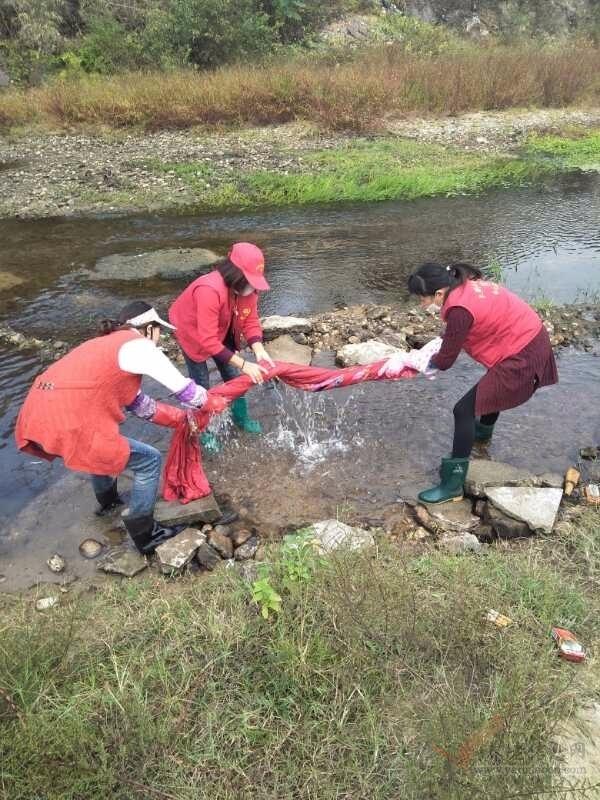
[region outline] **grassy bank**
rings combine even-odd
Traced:
[[[51,126],[96,125],[116,127],[143,126],[149,129],[274,124],[302,118],[330,130],[374,131],[380,128],[386,116],[410,113],[454,113],[528,106],[559,107],[600,97],[600,50],[585,43],[546,49],[532,42],[525,47],[479,47],[465,45],[461,50],[425,57],[409,54],[402,45],[379,46],[339,62],[334,58],[303,58],[261,66],[227,67],[214,72],[132,73],[112,78],[103,77],[75,80],[59,80],[39,88],[24,90],[11,89],[0,92],[0,125],[6,127],[39,123]]]
[[[557,721],[568,716],[584,695],[596,690],[591,664],[575,666],[558,659],[549,634],[550,625],[561,624],[575,630],[590,649],[600,645],[600,606],[597,589],[600,572],[600,528],[597,515],[589,514],[554,538],[495,548],[483,556],[448,557],[433,550],[405,550],[382,540],[376,553],[341,556],[323,564],[286,557],[275,562],[268,580],[281,597],[281,610],[264,620],[253,605],[249,586],[227,570],[202,579],[192,576],[172,581],[158,577],[113,583],[75,598],[63,597],[62,607],[40,615],[32,610],[32,600],[3,597],[0,615],[0,794],[11,800],[47,800],[159,798],[183,800],[296,799],[410,800],[530,797],[550,790],[557,762],[551,739]],[[510,615],[518,624],[502,632],[481,619],[490,606]]]
[[[289,174],[279,171],[262,171],[241,173],[232,181],[219,182],[216,174],[208,163],[155,164],[155,169],[174,172],[185,179],[193,189],[199,207],[206,210],[342,202],[369,202],[398,199],[412,200],[425,197],[478,193],[487,189],[528,185],[549,176],[578,168],[600,168],[600,133],[595,132],[576,138],[548,136],[530,138],[518,156],[497,156],[394,138],[358,139],[341,148],[313,153],[304,157],[302,171]]]

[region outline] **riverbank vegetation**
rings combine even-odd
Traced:
[[[426,197],[477,193],[489,189],[530,185],[549,177],[578,168],[600,169],[600,133],[592,132],[571,138],[554,136],[534,136],[529,138],[518,154],[498,155],[388,137],[371,139],[356,138],[344,146],[304,155],[300,171],[287,173],[280,170],[240,171],[234,180],[218,180],[208,164],[189,162],[179,164],[155,162],[154,169],[175,173],[186,180],[196,195],[198,207],[205,210],[343,202],[370,202],[399,199],[410,200]]]
[[[547,793],[566,798],[576,788],[584,796],[586,775],[560,777],[556,770],[561,758],[553,742],[557,724],[599,688],[590,665],[573,665],[558,659],[550,634],[552,624],[573,629],[592,653],[600,644],[600,526],[597,513],[587,512],[549,537],[492,546],[486,555],[447,556],[425,543],[392,542],[382,534],[375,552],[339,555],[326,561],[290,559],[277,548],[270,553],[271,565],[260,587],[243,582],[234,571],[170,580],[159,576],[113,583],[63,595],[60,606],[42,614],[33,611],[33,598],[1,596],[0,617],[0,794],[12,800],[47,800],[161,798],[221,800],[333,798],[439,800],[536,796]],[[515,626],[501,631],[483,619],[489,607],[512,617]],[[275,596],[280,598],[264,619],[252,599]]]
[[[472,45],[431,55],[413,54],[402,44],[363,48],[345,58],[298,55],[259,65],[231,66],[204,72],[185,70],[156,73],[139,72],[116,76],[92,76],[58,79],[30,89],[10,88],[0,92],[0,126],[7,127],[40,124],[70,128],[74,126],[142,127],[153,130],[173,128],[266,125],[299,119],[309,121],[323,129],[365,132],[380,130],[388,119],[406,114],[446,114],[517,107],[560,107],[583,102],[595,103],[600,96],[600,49],[583,42],[576,44],[539,46],[535,43],[515,47],[505,46],[480,47]]]

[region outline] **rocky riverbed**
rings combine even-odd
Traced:
[[[442,331],[443,325],[439,317],[407,305],[384,305],[369,304],[350,306],[305,318],[274,316],[263,320],[266,340],[277,343],[280,349],[273,353],[274,357],[299,363],[308,363],[322,353],[339,353],[345,346],[376,342],[402,350],[419,348]],[[600,304],[589,303],[563,306],[547,306],[538,309],[555,348],[571,347],[590,353],[600,352]],[[29,336],[6,325],[0,325],[0,343],[17,349],[38,351],[43,361],[48,362],[64,354],[70,345],[60,340],[42,340]],[[183,364],[183,357],[174,338],[166,336],[163,341],[163,347],[171,358]],[[293,347],[282,341],[282,337],[289,337]],[[343,358],[338,358],[338,363],[345,363]]]
[[[304,123],[231,132],[207,133],[200,130],[168,131],[154,133],[126,132],[37,131],[0,136],[0,217],[32,218],[85,215],[91,213],[129,213],[140,211],[191,208],[197,201],[197,193],[180,166],[195,164],[194,180],[206,193],[244,174],[264,170],[284,173],[302,173],[306,166],[305,159],[313,152],[343,147],[355,141],[355,137],[345,134],[322,134]],[[512,153],[531,133],[589,129],[600,124],[600,108],[588,108],[474,113],[452,118],[413,118],[388,120],[381,136],[403,137],[417,141],[484,153]]]

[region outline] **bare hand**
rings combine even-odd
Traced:
[[[268,363],[270,367],[275,367],[275,363],[269,354],[266,350],[263,345],[256,345],[253,349],[258,362],[264,361]]]
[[[242,368],[242,372],[248,376],[256,384],[262,384],[264,381],[264,375],[269,372],[266,368],[252,362],[247,362],[247,360]]]

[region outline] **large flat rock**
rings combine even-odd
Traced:
[[[282,335],[271,341],[267,342],[265,346],[267,351],[272,358],[277,361],[281,361],[308,366],[311,364],[312,356],[312,350],[309,346],[298,344],[290,335]]]
[[[562,490],[549,488],[511,487],[497,487],[487,489],[487,495],[492,504],[502,512],[515,519],[525,522],[533,532],[548,533],[552,531],[563,495]]]
[[[539,479],[532,473],[505,463],[483,459],[475,459],[470,462],[465,484],[465,491],[468,496],[482,498],[487,496],[486,490],[491,487],[532,486],[539,485]]]
[[[165,526],[183,524],[190,525],[200,523],[211,524],[219,520],[223,515],[212,494],[206,497],[198,499],[187,504],[181,504],[177,502],[158,501],[155,507],[154,516],[157,522]]]
[[[134,281],[149,278],[171,279],[195,275],[213,265],[220,257],[213,251],[201,248],[179,248],[161,250],[145,253],[123,254],[116,254],[104,257],[98,260],[94,270],[90,272],[90,277],[96,280],[123,281]]]
[[[306,318],[291,316],[272,315],[262,319],[261,323],[265,340],[271,340],[285,334],[297,334],[310,332],[312,325],[311,321]]]
[[[157,547],[155,551],[162,572],[166,574],[179,571],[190,562],[196,553],[200,546],[206,542],[206,536],[195,528],[187,528],[175,536]]]

